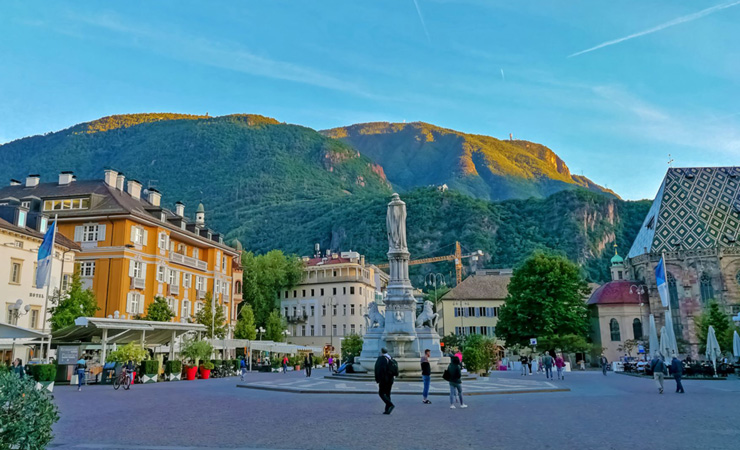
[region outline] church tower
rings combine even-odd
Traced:
[[[204,225],[205,219],[205,212],[204,207],[202,203],[200,203],[197,209],[196,214],[196,219],[195,221],[197,225],[202,226]]]
[[[625,275],[626,273],[624,265],[624,261],[622,257],[618,253],[617,249],[617,245],[615,242],[614,247],[615,255],[611,259],[611,266],[610,268],[612,281],[617,281],[625,279]]]

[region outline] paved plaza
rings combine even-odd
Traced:
[[[420,396],[396,395],[394,401],[397,407],[391,416],[382,415],[383,405],[376,395],[359,394],[306,394],[239,388],[240,378],[201,380],[133,386],[130,391],[115,391],[109,386],[90,386],[79,392],[67,385],[55,388],[55,400],[61,411],[61,420],[55,426],[55,439],[50,448],[69,449],[176,449],[180,448],[313,449],[487,449],[528,447],[551,449],[591,448],[616,449],[683,448],[734,449],[740,440],[740,382],[735,377],[725,381],[685,381],[686,395],[674,394],[672,381],[666,381],[666,394],[658,395],[651,380],[612,374],[605,377],[599,372],[569,373],[565,381],[546,382],[542,375],[523,378],[518,373],[495,373],[489,381],[464,382],[464,389],[473,393],[476,382],[491,388],[511,386],[563,387],[571,391],[468,396],[469,408],[450,410],[446,396],[432,396],[432,405],[422,405]],[[315,370],[313,379],[307,381],[301,372],[287,374],[251,373],[244,384],[280,385],[304,387],[316,382],[321,387],[333,382],[323,379],[325,370]],[[352,389],[351,382],[340,382],[334,389]],[[363,390],[362,382],[353,389]],[[398,387],[407,390],[405,382]],[[443,388],[435,383],[436,391]]]

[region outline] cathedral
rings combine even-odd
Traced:
[[[695,317],[701,313],[710,300],[717,301],[729,317],[740,314],[740,210],[740,167],[710,167],[706,168],[672,168],[668,170],[649,211],[625,259],[616,254],[612,261],[612,280],[593,292],[589,301],[594,329],[594,340],[602,345],[612,357],[626,353],[618,350],[627,339],[641,339],[649,330],[642,328],[650,314],[654,314],[658,330],[664,325],[668,309],[663,307],[657,290],[655,269],[661,257],[665,258],[673,326],[681,352],[696,357],[700,356]]]

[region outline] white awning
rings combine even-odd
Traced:
[[[143,334],[145,345],[150,346],[162,345],[171,341],[173,333],[176,337],[189,332],[207,332],[207,327],[200,324],[119,319],[91,317],[80,317],[75,320],[75,325],[70,326],[52,333],[52,344],[57,344],[83,342],[100,342],[105,329],[107,336],[107,344],[125,344],[131,342],[140,342]]]
[[[0,323],[0,339],[31,339],[42,338],[48,336],[45,333],[9,324]]]

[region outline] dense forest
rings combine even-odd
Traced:
[[[495,202],[473,196],[465,188],[444,191],[421,183],[397,186],[384,177],[388,168],[368,158],[368,153],[305,127],[283,124],[271,118],[253,115],[213,117],[160,114],[110,116],[44,136],[29,137],[0,146],[0,178],[22,178],[30,171],[42,174],[42,181],[55,181],[59,171],[73,170],[79,179],[102,178],[103,167],[114,168],[162,192],[164,206],[184,201],[187,214],[193,214],[197,203],[204,202],[207,222],[215,230],[226,233],[228,240],[238,238],[247,250],[264,253],[272,249],[309,256],[316,242],[324,249],[360,251],[373,263],[386,260],[385,210],[394,187],[400,191],[408,209],[408,235],[412,259],[453,253],[455,241],[460,241],[465,251],[482,250],[485,254],[480,267],[513,267],[534,250],[545,249],[561,252],[584,268],[590,280],[601,281],[608,277],[608,261],[615,241],[625,254],[649,207],[649,202],[626,202],[613,195],[589,191],[575,182],[567,183],[562,177],[571,176],[562,162],[542,149],[535,151],[553,163],[560,179],[553,181],[568,186],[546,197],[533,180],[526,189],[538,191],[536,197]],[[412,270],[419,282],[424,271],[452,272],[452,263],[440,263],[433,266],[417,266]],[[516,140],[507,146],[526,146]],[[528,184],[524,177],[516,183]]]

